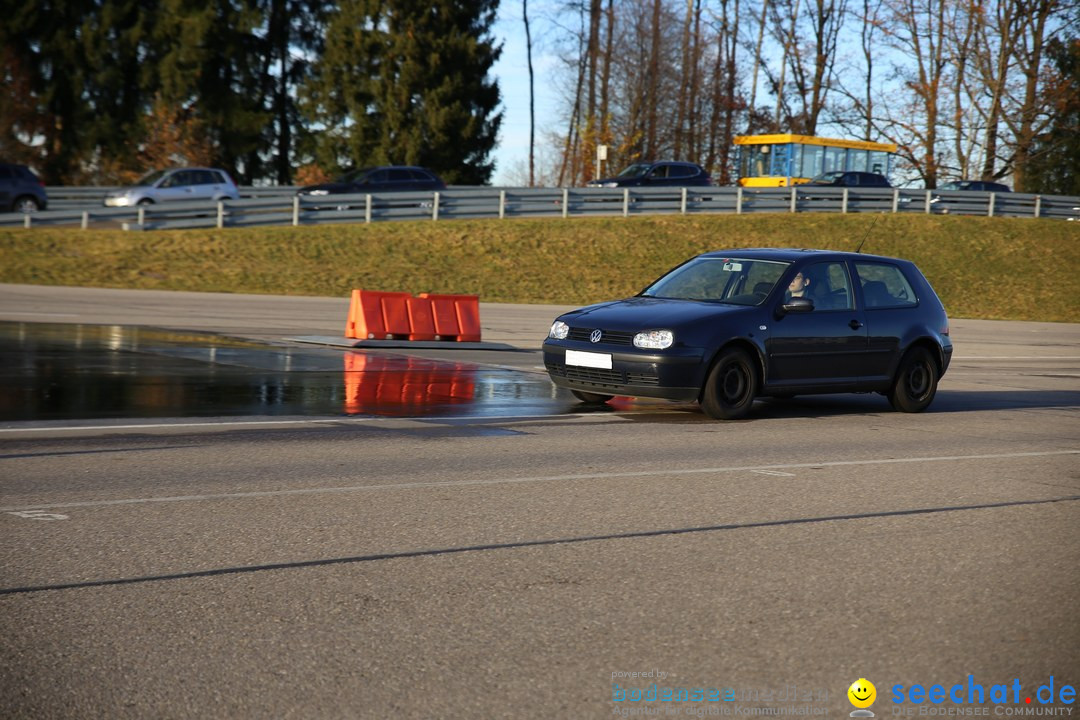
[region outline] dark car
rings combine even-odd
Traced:
[[[400,191],[436,191],[445,189],[446,185],[439,177],[425,168],[410,166],[387,166],[383,167],[368,167],[350,171],[332,182],[311,185],[299,189],[297,194],[302,195],[316,196],[340,194],[361,194]]]
[[[803,186],[863,187],[886,188],[892,188],[891,184],[886,177],[880,174],[858,171],[835,171],[822,174],[815,177]]]
[[[632,164],[613,177],[595,180],[587,183],[587,187],[665,187],[706,186],[711,185],[711,179],[702,167],[694,163],[675,161],[666,161],[662,162],[641,162]]]
[[[47,209],[47,196],[44,184],[27,166],[20,164],[0,163],[0,212],[15,212],[30,213]]]
[[[989,201],[989,193],[1011,193],[1010,188],[1004,184],[987,181],[960,180],[943,183],[932,196],[931,202],[934,212],[945,214],[953,212],[974,212],[980,214],[986,213]],[[985,193],[980,196],[966,195],[969,193]]]
[[[691,259],[670,271],[634,297],[580,308],[556,318],[543,347],[546,368],[553,382],[587,403],[602,403],[616,395],[699,401],[706,414],[719,420],[744,417],[756,397],[839,392],[878,392],[887,396],[894,409],[910,413],[925,410],[935,397],[938,381],[950,364],[952,349],[945,309],[926,279],[912,262],[888,257],[812,250],[748,249],[710,252]],[[804,297],[790,297],[790,287],[806,284]]]
[[[991,192],[1001,193],[1002,192],[1011,192],[1010,188],[1003,184],[995,182],[983,181],[960,180],[945,183],[938,187],[937,190],[948,191]]]

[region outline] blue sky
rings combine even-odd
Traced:
[[[503,44],[502,56],[494,68],[502,96],[503,119],[500,134],[500,142],[494,153],[496,166],[492,181],[493,185],[519,184],[519,180],[512,181],[509,175],[514,175],[515,165],[524,163],[527,172],[529,133],[529,83],[526,45],[520,0],[502,0],[498,12],[498,19],[493,32],[494,37]],[[555,122],[558,118],[558,104],[552,88],[558,60],[550,53],[543,38],[551,24],[543,20],[544,2],[529,2],[530,30],[533,37],[533,61],[536,103],[536,143],[539,151],[544,130],[555,129]]]

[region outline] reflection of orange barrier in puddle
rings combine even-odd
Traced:
[[[436,406],[471,403],[474,399],[474,384],[471,366],[454,363],[442,363],[420,358],[375,356],[348,352],[344,357],[345,413],[350,414],[382,414],[399,415]]]

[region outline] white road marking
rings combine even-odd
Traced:
[[[0,508],[0,512],[12,513],[30,509],[51,508],[102,507],[158,503],[197,502],[219,500],[280,497],[290,496],[441,488],[587,480],[711,474],[721,473],[773,471],[783,469],[815,468],[988,460],[1076,455],[1080,454],[1080,450],[1055,451],[907,458],[896,458],[769,465],[649,470],[631,472],[560,475],[451,481],[425,482],[265,491],[123,499],[42,504],[26,507],[12,507]]]
[[[759,474],[771,476],[784,477],[795,477],[795,473],[791,473],[773,470],[755,470],[752,472]]]
[[[67,520],[70,516],[56,513],[50,513],[44,510],[27,510],[23,511],[7,511],[7,514],[14,515],[25,519],[42,520],[48,521]]]

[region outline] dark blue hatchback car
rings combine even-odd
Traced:
[[[924,411],[933,401],[939,379],[949,367],[952,351],[946,311],[928,282],[912,262],[889,257],[813,250],[747,249],[712,252],[697,256],[668,272],[635,297],[579,308],[556,319],[543,346],[546,369],[556,385],[570,389],[581,402],[601,403],[617,395],[700,401],[704,412],[715,419],[736,419],[748,413],[756,397],[839,392],[878,392],[887,396],[894,409],[906,412]]]

